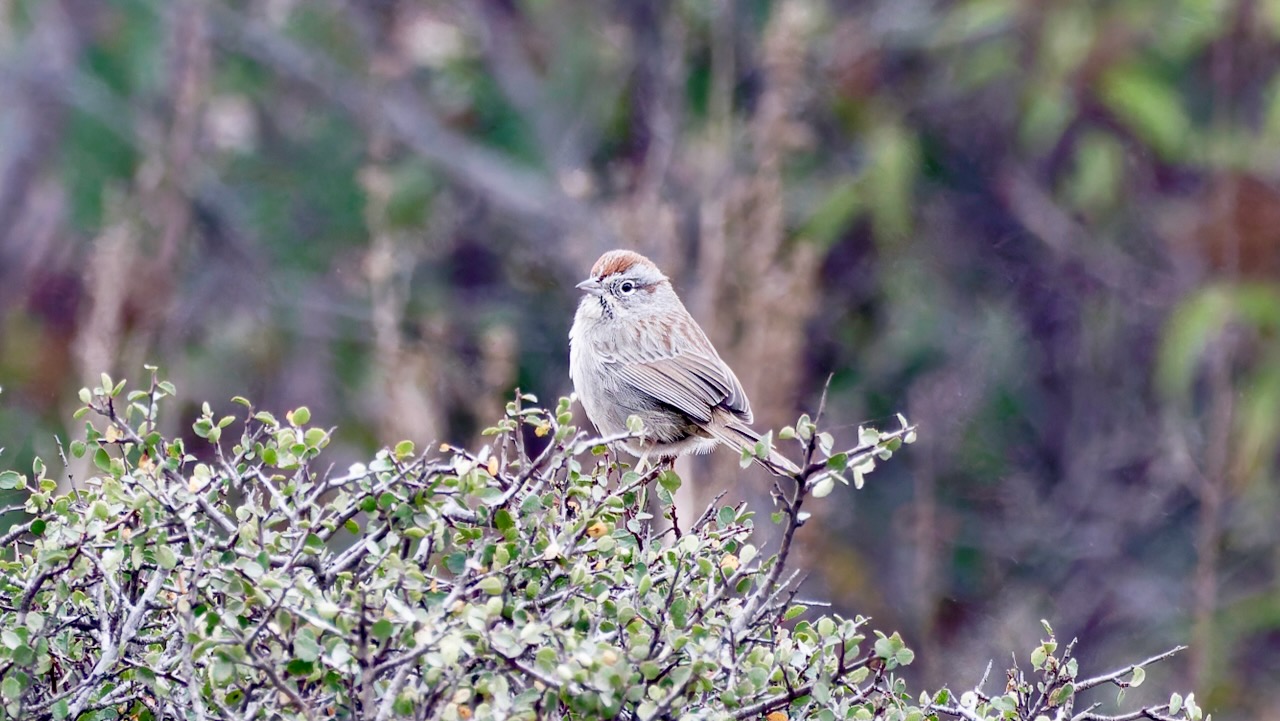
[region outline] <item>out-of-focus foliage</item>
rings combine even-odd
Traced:
[[[1191,641],[1181,672],[1218,717],[1247,718],[1276,706],[1280,491],[1275,480],[1280,394],[1276,301],[1280,262],[1280,6],[1272,0],[1047,1],[619,0],[9,0],[0,4],[0,440],[13,466],[56,453],[69,391],[109,372],[161,362],[193,397],[251,396],[274,411],[307,403],[319,422],[341,427],[330,453],[354,461],[394,438],[470,442],[515,386],[549,397],[568,391],[565,339],[578,282],[599,252],[622,244],[645,252],[662,266],[746,386],[763,428],[813,408],[830,375],[827,418],[848,430],[903,409],[925,432],[909,459],[868,492],[822,510],[804,558],[818,572],[807,591],[901,629],[921,658],[909,671],[934,684],[1033,641],[1028,621],[1046,617],[1106,659]],[[767,481],[740,479],[730,453],[686,469],[688,503],[719,490],[764,499]]]

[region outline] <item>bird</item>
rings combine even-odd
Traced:
[[[605,252],[592,267],[589,277],[575,286],[585,294],[579,302],[569,336],[570,375],[576,394],[591,421],[603,436],[625,434],[629,416],[638,416],[643,424],[642,436],[625,441],[622,447],[640,459],[639,468],[648,458],[673,463],[676,456],[707,453],[721,444],[736,450],[755,447],[761,437],[751,426],[753,415],[748,397],[733,370],[723,361],[701,327],[684,306],[668,278],[650,259],[632,250],[620,249]],[[775,450],[765,459],[755,459],[770,472],[799,473],[798,467]]]

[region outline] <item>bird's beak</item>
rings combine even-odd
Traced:
[[[592,278],[590,278],[577,284],[576,288],[592,295],[599,296],[603,295],[604,289],[599,280]]]

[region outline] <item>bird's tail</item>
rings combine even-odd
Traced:
[[[711,424],[707,429],[717,440],[735,450],[740,450],[744,447],[751,449],[761,440],[761,436],[748,426],[735,422],[722,424]],[[767,470],[776,475],[782,472],[789,474],[798,474],[801,470],[797,465],[777,451],[771,448],[767,461],[753,456],[754,460]]]

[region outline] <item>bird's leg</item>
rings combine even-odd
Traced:
[[[636,466],[636,472],[643,476],[649,455],[652,449],[651,447],[646,447],[642,453]]]

